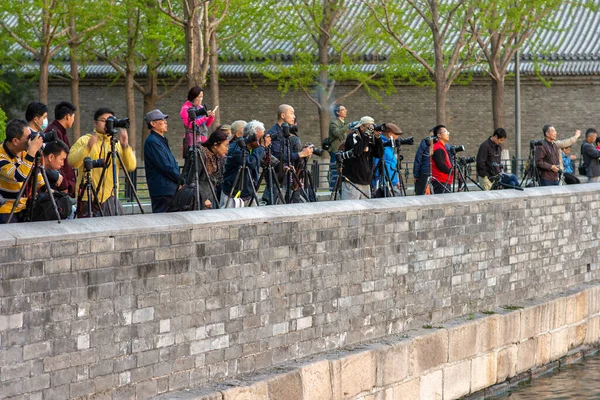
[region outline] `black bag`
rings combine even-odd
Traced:
[[[579,175],[585,176],[586,174],[586,167],[583,165],[579,165],[578,167],[578,171]]]
[[[57,220],[55,211],[49,194],[45,192],[38,197],[34,204],[31,221],[44,221]],[[63,192],[56,191],[52,193],[56,203],[59,214],[61,220],[67,219],[71,215],[73,202],[69,195]]]
[[[322,149],[327,151],[329,150],[331,146],[331,142],[328,136],[327,138],[323,139],[322,144]]]
[[[195,210],[196,187],[195,183],[183,185],[175,194],[173,200],[167,212],[175,212]]]

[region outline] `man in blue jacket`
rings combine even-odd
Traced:
[[[415,182],[415,195],[424,195],[426,183],[428,178],[431,173],[431,161],[430,157],[431,151],[433,130],[429,130],[429,136],[421,141],[415,155],[413,167],[413,175]]]
[[[168,140],[165,135],[168,129],[167,122],[168,115],[163,114],[160,110],[156,109],[146,114],[145,121],[151,131],[144,145],[144,158],[147,184],[150,194],[153,213],[157,213],[166,212],[172,201],[175,193],[182,181],[178,164],[170,150]]]

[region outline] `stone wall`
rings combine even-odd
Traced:
[[[232,400],[236,399],[273,400],[353,399],[388,400],[457,399],[474,393],[473,399],[488,398],[560,364],[567,364],[581,357],[586,351],[595,352],[600,336],[600,285],[579,289],[560,298],[532,301],[517,311],[507,311],[499,308],[494,315],[479,314],[453,321],[447,325],[415,330],[381,343],[357,346],[351,350],[329,354],[316,360],[293,364],[265,374],[250,377],[241,382],[231,382],[211,388],[196,389],[162,395],[159,400]]]
[[[577,186],[417,197],[295,205],[154,215],[145,215],[1,226],[0,244],[0,398],[23,394],[46,399],[83,397],[94,394],[101,398],[147,398],[166,392],[207,385],[305,357],[398,334],[428,324],[436,324],[475,312],[563,291],[600,278],[598,246],[600,184]]]
[[[522,157],[526,158],[530,140],[542,138],[542,126],[550,123],[556,126],[559,138],[571,136],[576,129],[584,130],[597,124],[597,111],[600,107],[600,100],[596,95],[600,77],[584,76],[580,77],[547,77],[548,87],[534,77],[522,77]],[[275,122],[277,106],[282,103],[289,103],[295,108],[300,126],[300,136],[303,142],[311,142],[320,146],[317,109],[302,92],[290,92],[283,97],[277,90],[277,85],[257,79],[250,82],[244,78],[223,77],[220,88],[220,113],[223,123],[239,119],[249,120],[258,118],[268,128]],[[414,136],[420,141],[435,124],[435,94],[432,88],[397,84],[395,93],[388,95],[381,93],[382,104],[362,90],[352,95],[344,101],[349,110],[348,121],[360,119],[363,115],[370,115],[380,122],[394,122],[401,126],[407,136]],[[452,85],[448,95],[448,127],[451,132],[451,144],[466,146],[465,156],[476,155],[478,147],[493,131],[491,99],[491,86],[488,78],[475,78],[469,85]],[[99,106],[110,106],[121,118],[126,115],[125,93],[122,81],[83,79],[80,87],[82,128],[83,134],[93,129],[93,113]],[[186,100],[187,88],[181,88],[159,102],[156,106],[170,115],[169,134],[170,144],[176,157],[181,157],[181,140],[183,129],[179,113],[182,103]],[[509,136],[505,146],[510,152],[511,158],[514,153],[514,83],[508,80],[505,91],[506,125]],[[63,81],[52,81],[49,93],[49,102],[52,111],[55,104],[70,97],[70,87]],[[405,161],[413,161],[416,146],[404,146]],[[142,121],[143,98],[136,93],[138,105],[138,124]],[[352,86],[343,84],[338,86],[337,94],[341,95],[352,90]],[[210,93],[208,88],[204,100],[209,103]],[[579,154],[579,145],[575,145],[572,152]],[[142,141],[138,139],[137,147],[139,155]]]

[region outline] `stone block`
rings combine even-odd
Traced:
[[[411,380],[386,389],[384,393],[384,400],[395,400],[399,399],[404,400],[420,400],[420,378],[416,378]]]
[[[498,346],[500,347],[518,343],[520,338],[521,313],[518,311],[514,311],[509,313],[501,315],[498,315],[498,325],[497,325],[499,332]]]
[[[443,374],[442,370],[437,370],[425,375],[421,376],[420,381],[420,400],[442,400],[443,396]]]
[[[332,360],[331,364],[334,399],[343,399],[352,397],[362,392],[371,390],[376,384],[376,357],[374,351],[362,351],[362,352],[351,354],[339,360]]]
[[[407,342],[396,343],[391,346],[386,346],[378,351],[377,352],[377,386],[386,386],[398,384],[404,380],[408,375],[409,364],[408,359],[408,353],[410,342],[406,341]]]
[[[479,345],[482,340],[483,332],[485,325],[481,323],[473,321],[460,325],[456,327],[448,328],[448,362],[453,363],[453,362],[465,360],[471,358],[479,352]]]
[[[536,353],[537,339],[533,338],[517,344],[517,368],[516,373],[519,374],[528,370],[535,366]]]
[[[303,400],[303,387],[302,378],[300,372],[296,371],[294,372],[277,376],[267,381],[268,389],[268,400]]]
[[[566,324],[572,324],[580,322],[588,316],[588,305],[589,307],[588,293],[587,291],[583,291],[576,294],[566,297]]]
[[[587,345],[594,345],[598,343],[600,339],[600,316],[595,316],[597,317],[592,317],[588,319],[587,323],[586,336],[584,342]]]
[[[550,323],[550,316],[552,307],[546,303],[530,307],[525,308],[520,311],[521,316],[520,329],[520,340],[526,340],[532,338],[542,333],[545,333],[549,331]]]
[[[471,360],[468,360],[449,365],[443,368],[443,380],[444,398],[449,399],[454,399],[459,398],[469,393],[471,381]]]
[[[571,350],[579,347],[583,345],[586,337],[586,333],[588,324],[588,321],[569,327],[569,344],[568,349]]]
[[[268,400],[268,386],[266,382],[258,382],[250,386],[238,387],[228,389],[222,392],[223,396],[223,400]]]
[[[146,308],[138,309],[133,312],[132,321],[135,325],[135,323],[140,323],[144,322],[151,321],[154,319],[154,307],[148,307]]]
[[[502,349],[498,351],[497,356],[497,377],[496,382],[499,383],[503,382],[507,379],[512,377],[516,375],[516,371],[518,355],[518,347],[516,344]]]
[[[51,351],[51,347],[50,342],[41,342],[39,343],[31,344],[23,346],[23,359],[28,360],[38,358],[44,358],[49,355]]]
[[[23,328],[23,313],[16,313],[18,314],[4,315],[0,315],[0,332],[12,329]]]
[[[563,328],[563,329],[556,331],[552,333],[552,339],[551,360],[557,360],[567,354],[569,347],[569,328]]]
[[[562,297],[550,302],[549,306],[552,314],[550,318],[550,323],[549,330],[555,330],[560,328],[565,325],[566,313],[566,306],[567,302],[565,297]]]
[[[301,377],[303,392],[303,400],[320,399],[330,399],[332,396],[332,391],[330,369],[330,362],[326,360],[316,362],[302,367],[301,372]]]
[[[413,339],[410,346],[409,354],[410,366],[409,375],[414,376],[419,376],[425,371],[448,362],[448,330],[442,329]]]
[[[551,361],[552,337],[552,333],[547,333],[541,335],[537,337],[536,353],[536,366],[543,366]]]
[[[473,393],[490,386],[496,383],[497,373],[497,352],[493,352],[474,358],[471,363],[471,392]]]
[[[589,304],[588,308],[589,316],[595,316],[600,313],[600,285],[587,289],[588,295]]]

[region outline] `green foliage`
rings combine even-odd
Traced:
[[[13,72],[0,72],[0,106],[4,111],[8,119],[24,118],[24,111],[27,105],[34,96],[34,84],[29,80],[27,80]]]
[[[6,127],[7,117],[2,108],[1,106],[0,108],[0,142],[3,142],[6,137]]]

